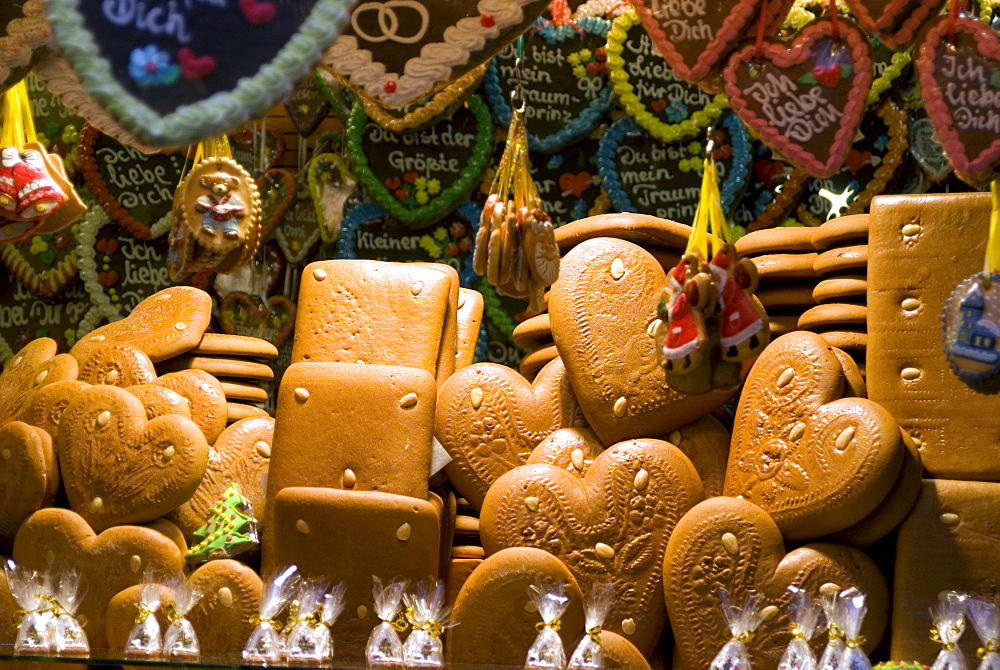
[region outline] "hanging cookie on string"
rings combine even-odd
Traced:
[[[86,211],[86,207],[67,177],[62,158],[56,154],[50,154],[38,141],[30,106],[28,90],[25,81],[20,81],[3,94],[0,116],[0,243],[16,242],[32,234],[54,233],[70,225]]]
[[[247,265],[253,257],[260,243],[261,201],[257,186],[248,172],[233,159],[228,137],[222,136],[198,144],[191,169],[179,184],[174,197],[174,220],[169,237],[168,271],[175,283],[203,270],[226,274]]]
[[[473,261],[473,268],[501,293],[513,297],[529,299],[528,315],[534,315],[544,311],[544,290],[557,280],[559,273],[559,252],[551,219],[544,211],[542,202],[530,173],[528,137],[524,122],[525,96],[519,74],[511,99],[512,112],[506,147],[484,207],[476,240]],[[523,40],[518,41],[519,56],[523,54]],[[522,61],[519,57],[514,67],[519,69]]]
[[[942,316],[944,347],[945,354],[953,373],[967,385],[978,392],[992,394],[1000,391],[1000,180],[991,183],[992,209],[983,270],[962,281],[953,291],[945,304]]]

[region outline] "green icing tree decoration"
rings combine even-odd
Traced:
[[[193,563],[202,563],[213,559],[230,558],[258,546],[257,524],[249,504],[239,491],[236,484],[230,484],[211,509],[211,515],[206,523],[192,534],[199,542],[186,553],[186,560]]]

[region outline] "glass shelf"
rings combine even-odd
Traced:
[[[197,661],[177,659],[144,658],[126,657],[118,650],[92,650],[90,657],[21,655],[15,654],[12,645],[0,645],[0,667],[7,662],[63,664],[84,664],[92,667],[105,666],[117,666],[174,668],[181,669],[186,668],[204,670],[266,667],[270,670],[303,670],[303,668],[318,668],[344,670],[355,670],[368,669],[364,663],[354,660],[334,659],[332,664],[318,665],[288,665],[283,663],[269,664],[265,666],[247,663],[240,656],[221,654],[203,654]],[[447,670],[484,670],[488,668],[514,668],[515,666],[468,664],[447,664]]]

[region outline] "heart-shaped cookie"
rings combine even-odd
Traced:
[[[152,239],[151,226],[171,211],[175,189],[180,181],[184,158],[181,154],[144,154],[101,133],[93,126],[88,124],[81,130],[78,148],[81,164],[87,184],[100,203],[116,222],[139,239]]]
[[[722,495],[724,484],[731,440],[731,436],[728,430],[712,416],[708,415],[660,437],[678,447],[692,462],[702,481],[706,497]]]
[[[604,186],[616,208],[623,212],[643,213],[670,220],[693,221],[699,200],[702,167],[704,163],[704,148],[701,143],[684,141],[664,144],[640,129],[631,117],[625,117],[613,124],[601,141],[598,151],[598,167]],[[750,142],[744,126],[738,117],[731,113],[725,116],[713,133],[714,147],[713,154],[719,166],[720,184],[723,211],[728,212],[746,181],[750,164]]]
[[[347,147],[355,173],[369,195],[381,208],[406,225],[420,227],[446,214],[460,204],[476,184],[490,158],[493,147],[494,127],[488,106],[477,96],[472,96],[454,114],[425,129],[405,134],[398,134],[385,130],[366,115],[362,104],[356,104],[348,121],[347,134]]]
[[[32,393],[38,389],[57,382],[77,380],[78,367],[68,360],[66,354],[56,355],[57,344],[52,338],[42,337],[30,341],[6,362],[0,375],[0,425],[22,418],[30,403]]]
[[[526,460],[526,464],[543,463],[554,465],[583,478],[596,458],[604,451],[604,447],[592,431],[584,427],[574,427],[557,429],[538,444]]]
[[[954,19],[942,17],[932,22],[919,46],[915,65],[928,116],[956,174],[969,184],[979,184],[989,179],[1000,159],[1000,142],[995,129],[1000,120],[1000,104],[993,92],[1000,81],[1000,37],[989,27],[972,17],[960,16]]]
[[[83,5],[58,0],[46,5],[61,53],[69,61],[87,93],[129,131],[158,146],[178,146],[217,136],[249,119],[263,117],[267,110],[282,100],[309,71],[323,50],[333,42],[345,18],[345,5],[339,0],[307,0],[293,7],[267,2],[240,1],[240,11],[218,5],[163,7],[160,12],[135,7]],[[240,44],[253,44],[253,49],[232,48]]]
[[[883,499],[900,472],[904,447],[899,427],[891,415],[878,404],[862,398],[843,398],[844,374],[841,361],[821,336],[799,330],[774,340],[758,358],[745,383],[735,421],[724,495],[741,497],[767,510],[787,540],[808,540],[839,531],[863,519]]]
[[[719,588],[725,588],[733,603],[743,603],[748,594],[757,592],[763,599],[762,605],[776,608],[778,618],[762,625],[748,645],[755,667],[774,670],[790,639],[786,609],[790,597],[788,586],[795,586],[813,594],[856,587],[868,596],[868,612],[862,632],[868,641],[865,646],[869,651],[878,645],[885,630],[888,606],[888,592],[884,578],[872,560],[858,550],[831,544],[810,544],[786,554],[780,532],[766,512],[746,500],[718,497],[702,502],[687,513],[675,527],[667,545],[663,569],[663,589],[681,663],[678,670],[695,670],[709,667],[713,657],[732,636],[720,610],[717,594]]]
[[[342,79],[349,87],[372,98],[385,107],[398,108],[421,99],[485,62],[506,45],[524,32],[549,4],[544,0],[516,0],[500,3],[489,0],[469,0],[433,5],[395,0],[378,0],[358,5],[351,15],[350,25],[322,57],[321,64]]]
[[[294,188],[295,197],[273,230],[273,237],[287,261],[294,264],[302,263],[320,240],[320,224],[314,204],[309,193],[307,176],[304,172],[299,175]]]
[[[158,376],[152,383],[174,391],[187,400],[191,420],[201,429],[209,445],[213,445],[226,427],[227,404],[225,395],[220,382],[211,374],[202,370],[186,369]]]
[[[127,387],[127,391],[138,398],[144,407],[147,421],[160,416],[177,415],[187,418],[192,418],[187,399],[171,389],[153,384],[146,384]]]
[[[888,47],[898,49],[911,41],[927,20],[935,15],[943,3],[943,0],[844,0],[858,22],[864,29],[874,34]]]
[[[669,388],[664,371],[657,359],[654,339],[647,330],[655,319],[658,297],[666,281],[665,273],[654,257],[637,245],[620,239],[596,238],[581,242],[562,258],[559,278],[550,291],[549,310],[554,340],[583,413],[588,423],[605,444],[649,434],[661,435],[687,424],[726,402],[732,393],[714,393],[686,396]]]
[[[44,430],[20,421],[13,421],[0,427],[0,456],[3,466],[0,476],[0,545],[7,554],[12,547],[16,533],[22,522],[39,509],[53,504],[58,487],[59,475],[50,435]]]
[[[80,367],[78,380],[90,384],[105,384],[124,388],[136,385],[153,383],[157,375],[152,362],[146,354],[133,345],[122,342],[110,342],[96,348],[87,358]]]
[[[663,142],[672,142],[692,136],[719,116],[729,105],[722,96],[712,96],[700,87],[686,82],[676,74],[653,44],[635,12],[629,9],[615,19],[608,34],[607,63],[615,94],[628,114],[654,138]]]
[[[198,289],[184,286],[178,286],[160,291],[137,304],[125,318],[105,325],[91,332],[75,344],[70,352],[81,364],[99,347],[112,342],[123,342],[131,344],[145,353],[155,363],[186,352],[197,346],[208,327],[212,308],[212,300],[208,294]]]
[[[845,158],[844,165],[831,177],[824,179],[812,179],[807,183],[795,215],[801,223],[814,227],[836,217],[867,212],[872,198],[885,192],[893,186],[901,175],[908,144],[906,114],[890,99],[886,99],[877,109],[866,114],[859,129],[861,137],[853,143]]]
[[[868,38],[852,23],[841,17],[835,26],[830,20],[820,20],[808,26],[787,46],[780,43],[765,43],[760,54],[753,44],[744,47],[730,57],[724,71],[724,87],[735,112],[761,140],[815,177],[823,178],[832,175],[844,162],[862,118],[872,77],[872,51]]]
[[[0,84],[0,91],[5,91],[26,76],[30,70],[48,51],[48,45],[52,38],[52,31],[46,19],[47,14],[43,0],[14,0],[5,5],[0,15]]]
[[[258,297],[239,291],[235,291],[225,296],[220,307],[222,330],[229,334],[257,337],[272,343],[279,350],[292,334],[295,324],[296,305],[293,301],[281,295],[270,296],[263,305]]]
[[[13,558],[19,564],[36,571],[76,569],[85,585],[78,613],[91,645],[96,649],[105,648],[107,644],[104,622],[105,611],[113,596],[126,588],[140,583],[143,573],[148,570],[160,574],[179,574],[184,566],[182,557],[175,543],[155,530],[133,526],[114,527],[97,535],[80,516],[69,510],[56,508],[47,508],[34,513],[20,528],[14,543]]]
[[[558,428],[582,425],[574,396],[561,361],[557,359],[548,364],[531,384],[509,367],[488,363],[472,365],[456,372],[441,386],[436,407],[435,436],[453,458],[445,468],[451,483],[478,510],[490,486],[504,473],[525,463],[536,445]]]
[[[537,635],[535,627],[542,617],[529,601],[530,587],[537,583],[549,585],[561,584],[569,601],[567,609],[561,620],[560,635],[568,657],[572,652],[572,643],[584,624],[583,595],[575,577],[564,563],[547,551],[531,547],[512,547],[497,552],[480,563],[464,583],[455,602],[452,616],[457,625],[449,630],[445,647],[449,663],[515,666],[523,664],[529,648]]]
[[[603,627],[628,638],[644,655],[652,652],[666,625],[661,574],[666,541],[678,520],[704,496],[701,482],[690,461],[676,447],[660,440],[638,439],[620,443],[599,454],[583,478],[552,464],[529,464],[514,469],[499,478],[486,494],[480,518],[480,536],[488,556],[511,546],[533,546],[551,552],[565,562],[584,590],[603,578],[612,582],[616,598]]]
[[[496,55],[486,76],[485,85],[491,107],[500,125],[509,127],[512,114],[509,92],[520,84],[524,92],[525,117],[530,149],[547,153],[556,151],[594,130],[610,107],[612,100],[612,91],[604,50],[605,38],[610,26],[608,21],[594,17],[581,17],[570,23],[538,20],[532,29],[526,34],[524,48],[510,44]]]
[[[675,4],[658,0],[634,0],[633,5],[650,37],[677,75],[686,81],[693,83],[705,78],[716,68],[723,56],[759,17],[760,0],[718,0]],[[781,1],[766,4],[763,20],[769,24],[782,21],[791,3]]]
[[[193,533],[204,524],[211,514],[211,508],[231,483],[236,483],[242,495],[250,505],[254,517],[259,520],[264,519],[264,492],[270,459],[275,420],[267,416],[245,419],[232,424],[214,442],[204,477],[193,495],[170,516],[189,539],[193,537]]]
[[[230,143],[233,157],[247,172],[256,177],[269,171],[275,167],[281,159],[285,150],[285,141],[284,134],[274,127],[265,123],[258,123],[238,130],[230,134]]]
[[[56,443],[63,483],[71,506],[95,529],[102,530],[114,525],[148,521],[173,510],[190,498],[197,488],[207,466],[208,446],[202,431],[191,420],[178,416],[166,416],[147,421],[144,406],[135,396],[117,387],[102,385],[88,388],[71,401],[61,417]]]
[[[37,389],[31,394],[29,402],[22,413],[21,418],[24,422],[42,429],[48,433],[54,441],[58,435],[58,428],[61,417],[67,406],[78,394],[87,389],[90,385],[83,382],[66,380],[50,384]],[[54,450],[53,452],[53,465],[56,465]]]
[[[229,654],[240,653],[254,626],[250,623],[253,616],[259,613],[260,596],[263,585],[259,576],[250,567],[230,559],[212,560],[195,570],[189,578],[191,585],[205,594],[188,616],[197,631],[202,651],[206,653]]]

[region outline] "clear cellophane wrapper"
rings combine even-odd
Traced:
[[[843,653],[844,629],[844,606],[837,591],[823,594],[820,599],[826,621],[827,637],[827,643],[817,663],[818,670],[838,670]]]
[[[819,630],[823,612],[823,608],[819,601],[812,599],[805,590],[794,586],[789,588],[791,598],[787,610],[787,614],[789,621],[789,627],[792,637],[778,665],[778,670],[816,670],[817,661],[810,642],[816,635]]]
[[[968,597],[964,594],[952,591],[947,591],[939,594],[939,602],[930,609],[933,626],[930,638],[941,645],[941,650],[932,665],[930,670],[966,670],[968,666],[961,650],[957,645],[965,630],[966,602]]]
[[[559,252],[551,219],[544,211],[543,204],[531,175],[528,136],[521,111],[515,108],[508,131],[507,144],[482,212],[473,255],[473,268],[501,293],[512,297],[527,299],[529,316],[543,312],[545,288],[554,282],[559,272]]]
[[[54,595],[58,607],[53,634],[53,646],[56,654],[74,656],[86,656],[90,654],[89,640],[76,614],[84,595],[80,574],[71,568],[59,575]]]
[[[284,652],[284,639],[282,635],[282,626],[275,619],[288,603],[295,592],[298,580],[297,566],[287,566],[270,577],[266,582],[262,591],[258,616],[251,620],[255,627],[243,650],[243,659],[255,663],[275,663],[282,660]]]
[[[316,639],[318,647],[318,656],[321,662],[325,663],[332,660],[334,653],[334,645],[331,634],[331,629],[345,608],[346,584],[339,583],[330,590],[324,597],[320,615],[319,625],[316,629]]]
[[[163,637],[163,647],[164,655],[168,657],[194,659],[200,655],[200,644],[196,631],[187,616],[199,601],[203,595],[201,591],[195,588],[186,580],[179,578],[172,583],[172,599],[164,607],[169,622]]]
[[[530,600],[543,620],[537,626],[538,634],[528,651],[525,664],[526,670],[540,670],[563,669],[566,664],[566,656],[564,646],[558,631],[561,625],[561,618],[568,607],[570,600],[561,583],[533,584],[528,591]]]
[[[320,662],[319,642],[317,638],[317,631],[320,627],[319,617],[323,599],[326,594],[328,583],[317,580],[301,580],[298,592],[290,607],[290,617],[286,627],[288,631],[285,641],[285,655],[288,662],[299,664],[315,664]]]
[[[862,592],[852,586],[839,595],[843,609],[844,635],[844,646],[839,665],[839,670],[871,670],[872,666],[871,662],[863,648],[865,641],[861,631],[867,610],[866,597]]]
[[[403,664],[405,668],[444,668],[444,655],[442,637],[444,630],[451,625],[449,618],[451,608],[445,604],[445,585],[443,581],[437,580],[430,582],[419,582],[416,593],[406,593],[403,598],[406,605],[406,617],[411,626],[411,632],[403,645]]]
[[[579,641],[570,657],[567,666],[568,670],[601,670],[604,666],[604,652],[600,636],[604,622],[614,601],[613,587],[609,582],[595,584],[584,605],[586,635]]]
[[[1000,610],[994,602],[976,597],[970,597],[966,604],[970,620],[982,644],[977,651],[977,655],[980,660],[977,670],[1000,670]]]
[[[751,666],[749,654],[746,644],[752,637],[764,618],[759,596],[754,593],[748,594],[741,608],[731,604],[727,591],[720,589],[718,595],[723,615],[732,638],[725,643],[710,664],[710,670],[749,670]]]
[[[128,636],[124,649],[125,655],[153,657],[161,655],[163,642],[161,626],[156,615],[162,604],[161,593],[161,584],[155,575],[148,571],[143,574],[141,583],[140,598],[136,620]]]
[[[403,645],[398,633],[406,627],[399,617],[402,598],[408,584],[405,580],[394,580],[384,586],[379,578],[373,576],[373,599],[375,612],[380,621],[371,634],[366,646],[366,659],[369,667],[403,667]]]
[[[19,654],[47,654],[53,650],[53,638],[54,618],[47,600],[49,590],[44,576],[8,560],[5,564],[6,577],[11,594],[20,608],[14,651]]]

